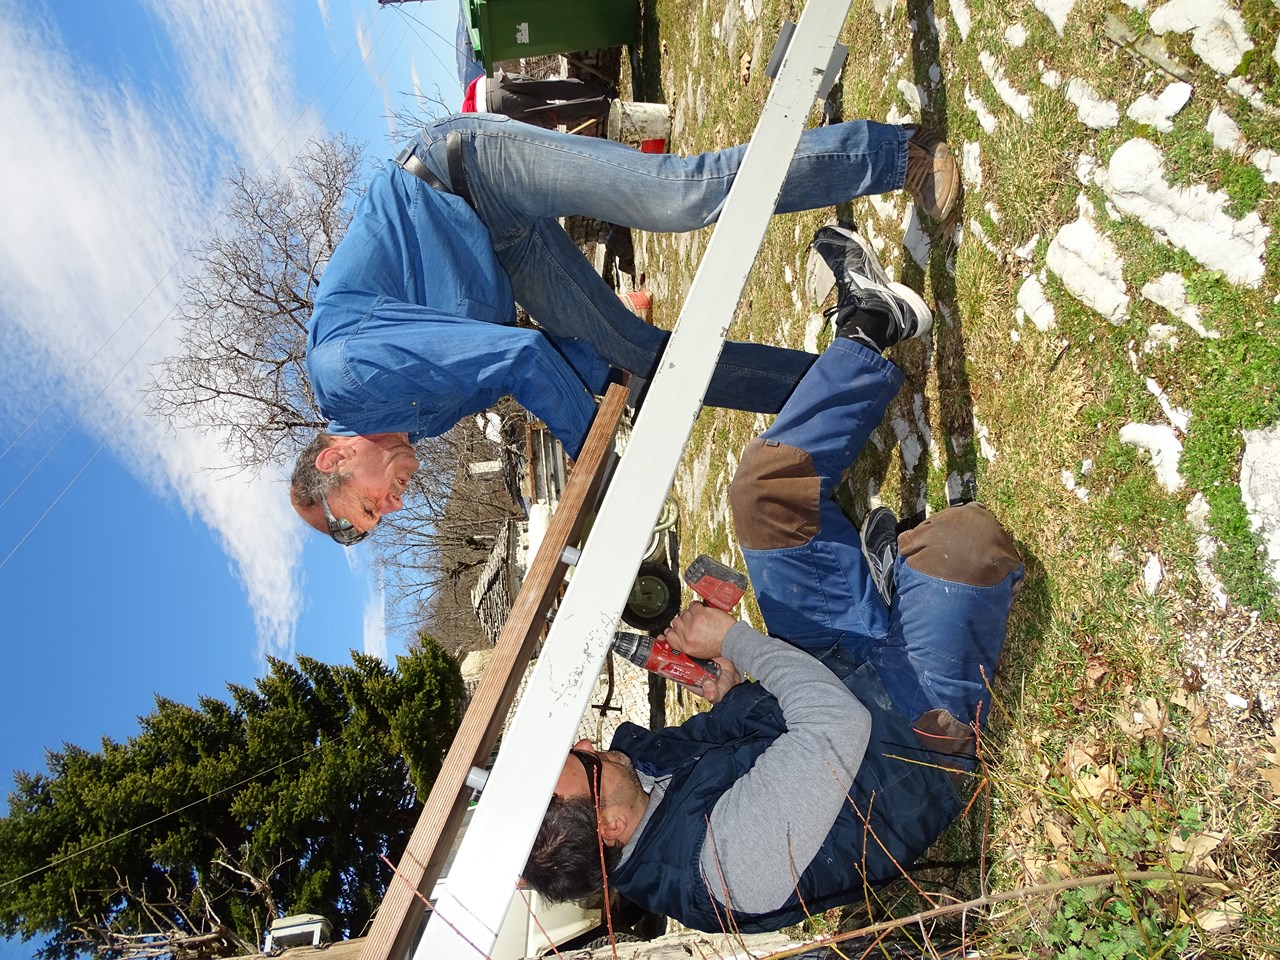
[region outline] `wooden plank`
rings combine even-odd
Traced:
[[[849,0],[819,0],[808,4],[800,18],[765,107],[619,465],[490,776],[450,872],[448,890],[442,895],[414,954],[415,960],[474,960],[491,950],[599,670],[609,653],[619,615],[709,383],[727,331],[770,218],[817,91],[832,69],[831,54],[848,11]]]
[[[470,768],[488,762],[545,622],[547,613],[562,584],[568,567],[561,558],[566,545],[578,542],[612,460],[614,440],[625,406],[627,390],[614,384],[604,398],[545,536],[513,605],[509,617],[434,784],[378,912],[360,955],[360,960],[385,960],[406,955],[425,909],[415,890],[429,897],[463,817],[471,790],[464,785]]]

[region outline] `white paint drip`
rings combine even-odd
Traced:
[[[985,229],[978,220],[971,218],[969,221],[969,226],[972,233],[979,242],[1000,261],[1004,259],[1003,255],[999,248],[995,245],[987,235]]]
[[[1190,413],[1184,409],[1173,406],[1166,393],[1152,377],[1146,377],[1145,382],[1146,388],[1156,399],[1163,412],[1170,422],[1179,433],[1185,436],[1189,425]]]
[[[1046,297],[1042,284],[1035,276],[1028,276],[1019,287],[1016,298],[1016,302],[1027,318],[1040,332],[1045,332],[1057,325],[1054,306]]]
[[[1171,426],[1130,423],[1119,429],[1119,440],[1148,454],[1155,472],[1157,481],[1167,493],[1177,493],[1182,487],[1184,482],[1178,471],[1182,446]]]
[[[1206,128],[1213,138],[1214,146],[1222,150],[1230,152],[1234,155],[1243,152],[1245,145],[1244,139],[1238,126],[1232,118],[1219,107],[1215,106],[1208,117]]]
[[[1089,128],[1097,130],[1113,128],[1119,124],[1119,108],[1114,102],[1104,99],[1085,81],[1079,78],[1072,78],[1067,82],[1064,92],[1065,98],[1077,108],[1077,118]]]
[[[1050,89],[1057,89],[1060,87],[1062,80],[1060,73],[1056,70],[1048,69],[1041,72],[1040,79],[1041,83]]]
[[[961,149],[961,166],[962,176],[967,189],[973,191],[982,190],[982,170],[980,145],[976,142],[965,142]]]
[[[1113,154],[1105,175],[1098,177],[1108,197],[1122,213],[1134,216],[1159,235],[1184,249],[1208,268],[1223,271],[1233,283],[1255,287],[1261,284],[1264,272],[1263,257],[1269,231],[1255,210],[1239,221],[1225,213],[1228,195],[1199,185],[1184,188],[1171,187],[1165,182],[1162,157],[1158,149],[1147,140],[1136,138],[1125,143]]]
[[[1198,308],[1188,301],[1183,276],[1175,273],[1165,273],[1160,277],[1145,284],[1140,292],[1144,298],[1163,308],[1202,337],[1208,339],[1219,339],[1221,334],[1217,331],[1207,329],[1202,322]]]
[[[997,126],[997,120],[981,99],[972,93],[970,88],[967,84],[964,91],[964,101],[967,108],[974,113],[981,128],[989,135],[993,134]]]
[[[1018,116],[1025,121],[1030,119],[1033,113],[1030,99],[1015,89],[1005,78],[1003,70],[990,52],[984,50],[979,53],[980,64],[1002,101]]]
[[[1049,19],[1059,36],[1063,35],[1066,21],[1074,5],[1075,0],[1033,0],[1035,8]]]
[[[1113,243],[1098,232],[1089,215],[1088,201],[1081,195],[1078,199],[1080,214],[1077,220],[1062,226],[1051,242],[1047,253],[1046,262],[1047,268],[1057,275],[1072,296],[1117,326],[1123,324],[1129,304],[1123,273],[1123,263]]]
[[[1221,76],[1231,76],[1247,51],[1253,48],[1242,17],[1238,12],[1227,7],[1223,0],[1171,0],[1150,14],[1149,22],[1152,29],[1156,34],[1192,32],[1192,51]]]
[[[962,41],[967,40],[972,24],[971,16],[964,0],[950,0],[950,12],[958,30]]]
[[[1170,132],[1173,127],[1173,119],[1185,106],[1192,94],[1192,87],[1187,83],[1177,82],[1171,84],[1154,99],[1148,94],[1143,94],[1128,107],[1126,115],[1137,122],[1153,126],[1158,132]]]
[[[890,419],[890,424],[899,446],[904,470],[911,474],[919,463],[923,450],[923,446],[918,436],[904,417],[896,415]]]
[[[1020,48],[1024,46],[1026,42],[1027,36],[1025,28],[1020,23],[1013,23],[1005,31],[1004,38],[1007,45],[1012,48]]]

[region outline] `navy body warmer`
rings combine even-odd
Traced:
[[[656,777],[671,777],[665,794],[627,860],[610,875],[610,885],[635,903],[701,931],[773,931],[834,907],[862,900],[868,888],[891,882],[927,849],[963,807],[950,773],[939,765],[937,754],[923,748],[910,723],[893,707],[874,669],[866,664],[856,667],[831,654],[822,659],[871,713],[872,729],[866,754],[849,793],[850,802],[835,821],[816,857],[802,873],[796,890],[783,906],[763,914],[734,913],[730,922],[703,882],[700,863],[709,817],[717,802],[786,728],[778,701],[757,682],[734,687],[721,703],[678,726],[651,732],[628,722],[619,728],[610,748],[625,752],[639,770]]]

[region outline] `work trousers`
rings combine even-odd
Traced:
[[[900,536],[893,603],[886,605],[872,581],[856,528],[830,495],[874,430],[903,382],[902,372],[872,349],[838,337],[807,373],[771,427],[747,447],[730,488],[735,527],[768,632],[822,657],[836,652],[843,660],[873,665],[893,705],[925,735],[965,737],[971,723],[984,721],[990,702],[989,686],[1003,644],[1012,598],[1025,572],[1011,539],[984,507],[976,503],[945,509]]]
[[[463,161],[475,210],[491,234],[494,250],[510,277],[515,299],[543,329],[568,343],[583,342],[590,350],[565,349],[565,356],[587,384],[602,382],[599,360],[650,380],[670,334],[645,323],[624,307],[556,220],[577,215],[652,232],[688,232],[716,222],[747,147],[743,146],[688,157],[643,153],[622,144],[593,137],[569,136],[491,114],[471,114],[445,119],[422,130],[418,155],[444,183],[451,183],[445,139],[451,131],[461,133]],[[804,131],[774,211],[780,213],[831,206],[858,196],[900,189],[906,177],[908,130],[863,120]],[[810,353],[760,344],[726,341],[705,400],[708,405],[776,414],[815,359]]]

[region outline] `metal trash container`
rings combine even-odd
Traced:
[[[495,61],[634,44],[637,36],[640,0],[465,0],[469,28],[476,59],[492,71]]]

